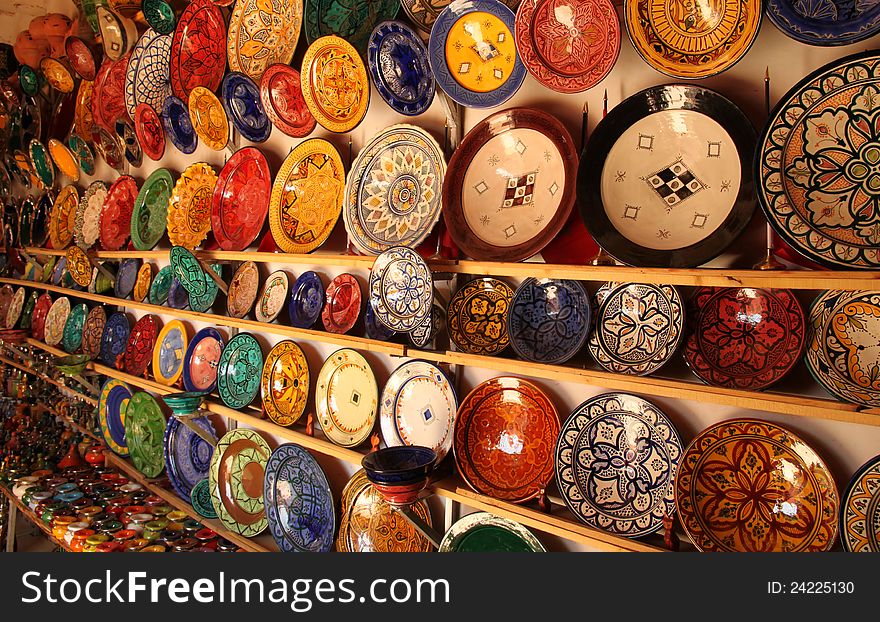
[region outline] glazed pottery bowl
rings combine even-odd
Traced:
[[[401,446],[381,449],[364,456],[361,463],[371,483],[389,486],[401,486],[427,480],[436,462],[436,453],[430,448],[418,446]]]

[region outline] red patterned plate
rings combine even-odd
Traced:
[[[459,407],[454,431],[454,452],[458,470],[469,486],[479,493],[511,502],[522,502],[541,494],[554,475],[555,446],[560,429],[559,417],[553,403],[536,385],[518,378],[501,376],[485,381],[470,392]]]
[[[692,371],[702,380],[710,385],[749,390],[758,390],[768,387],[786,375],[802,356],[806,342],[805,315],[800,304],[791,291],[786,289],[720,288],[699,288],[692,299],[687,324],[689,331],[685,346],[686,360]]]
[[[516,15],[515,38],[519,54],[528,71],[547,88],[564,93],[579,92],[590,88],[602,80],[610,71],[618,58],[621,36],[620,22],[611,0],[535,0],[521,3]]]
[[[165,149],[165,136],[162,122],[153,107],[146,103],[140,103],[135,110],[134,127],[139,142],[144,153],[153,160],[158,161],[163,157]]]
[[[353,275],[344,273],[337,276],[327,285],[325,303],[321,315],[324,327],[328,332],[342,334],[350,330],[356,322],[360,314],[362,297],[359,283]]]
[[[43,341],[45,334],[45,324],[49,309],[52,307],[53,301],[51,297],[47,292],[40,296],[35,304],[31,319],[31,334],[33,338],[39,341]]]
[[[278,63],[267,68],[260,81],[260,88],[261,98],[267,113],[274,125],[289,136],[297,138],[304,137],[310,134],[316,126],[316,120],[307,106],[301,90],[301,78],[300,73],[289,65]]]
[[[115,121],[127,115],[124,98],[124,86],[130,52],[116,61],[105,60],[98,72],[92,97],[92,109],[94,121],[111,133],[115,132]]]
[[[75,36],[68,36],[65,41],[65,52],[72,69],[84,80],[95,80],[97,72],[97,67],[94,49],[82,39]]]
[[[263,228],[267,215],[272,183],[272,177],[266,160],[259,148],[247,147],[236,152],[223,167],[213,192],[211,211],[211,227],[216,240],[222,249],[232,251],[243,251],[257,238]]]
[[[226,67],[226,25],[220,9],[210,0],[194,0],[186,8],[181,15],[172,40],[170,68],[171,83],[173,94],[186,102],[192,89],[197,86],[203,86],[212,91],[216,91],[221,82]]]
[[[107,250],[118,250],[123,248],[130,235],[131,219],[135,201],[139,191],[137,184],[133,177],[124,175],[117,178],[109,188],[101,215],[100,241],[103,248]]]
[[[152,359],[153,352],[160,328],[160,320],[156,315],[148,314],[140,318],[131,330],[124,354],[123,362],[125,371],[130,374],[139,377],[144,375]]]

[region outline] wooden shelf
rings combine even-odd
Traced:
[[[28,507],[23,504],[11,491],[4,486],[0,485],[0,492],[9,499],[10,504],[14,506],[18,512],[20,514],[32,523],[43,533],[45,537],[55,545],[68,552],[73,552],[67,543],[54,537],[51,527],[47,525]]]
[[[82,400],[94,406],[98,406],[98,401],[91,397],[76,391],[58,381],[38,372],[23,364],[14,361],[4,356],[0,356],[0,361],[39,378],[54,385],[74,398]]]
[[[236,544],[243,549],[250,552],[270,552],[278,549],[270,549],[251,539],[227,530],[219,519],[207,519],[199,516],[192,506],[181,498],[174,492],[158,484],[156,480],[148,479],[141,473],[127,460],[106,449],[104,453],[105,463],[116,468],[124,473],[131,479],[142,485],[177,509],[183,511],[224,538]]]
[[[847,271],[791,270],[769,271],[717,268],[642,268],[627,266],[602,266],[551,264],[540,262],[501,262],[466,260],[428,260],[433,271],[472,275],[497,276],[516,278],[537,277],[561,278],[595,282],[623,281],[693,286],[784,288],[811,290],[838,289],[851,290],[880,288],[880,271]],[[332,253],[296,254],[243,251],[239,252],[198,250],[194,253],[203,260],[227,261],[249,261],[298,265],[320,265],[370,269],[375,257]],[[100,259],[117,259],[133,257],[145,259],[167,259],[169,249],[146,251],[98,251],[93,254]],[[24,249],[28,254],[61,256],[66,252],[29,247]]]

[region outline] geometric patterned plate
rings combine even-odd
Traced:
[[[410,332],[420,325],[430,315],[433,301],[433,277],[430,269],[420,255],[411,249],[402,247],[392,247],[376,257],[370,272],[370,290],[369,299],[378,322],[391,330],[402,332]]]
[[[98,408],[98,415],[103,438],[109,448],[120,456],[127,456],[129,452],[125,437],[125,414],[128,401],[132,394],[130,387],[119,379],[111,378],[104,383],[101,389]]]
[[[152,39],[144,49],[136,69],[133,98],[136,109],[140,104],[146,104],[156,111],[161,110],[165,100],[172,92],[170,78],[170,51],[172,43],[172,35],[161,35]]]
[[[255,536],[265,530],[268,525],[264,508],[264,479],[267,461],[271,453],[269,446],[257,432],[247,429],[236,429],[225,434],[218,442],[211,458],[209,474],[209,483],[212,494],[214,508],[225,527],[247,537]]]
[[[180,320],[173,320],[164,325],[156,340],[156,344],[152,354],[152,365],[154,379],[159,383],[169,386],[174,385],[182,374],[184,356],[187,350],[188,341],[187,328]]]
[[[372,28],[375,24],[388,20],[393,20],[399,11],[400,5],[399,0],[352,0],[343,4],[330,0],[305,0],[305,18],[303,28],[309,43],[313,43],[320,37],[328,35],[337,35],[352,44],[362,56],[365,52]]]
[[[148,300],[150,304],[157,305],[162,305],[166,303],[171,285],[175,279],[172,270],[170,266],[165,266],[158,271],[149,289]]]
[[[158,243],[165,231],[167,222],[167,211],[174,184],[173,176],[168,169],[160,168],[152,172],[141,188],[136,198],[132,214],[130,228],[132,244],[136,250],[150,250]]]
[[[144,476],[151,478],[158,477],[165,468],[164,447],[163,439],[166,426],[165,416],[157,400],[144,391],[137,391],[130,396],[124,415],[125,438],[133,464]]]
[[[66,250],[65,265],[73,282],[82,287],[88,287],[91,282],[91,277],[93,270],[91,262],[87,254],[78,246],[71,246]]]
[[[224,404],[231,408],[238,409],[248,406],[260,392],[261,378],[261,371],[263,367],[263,357],[259,342],[249,333],[239,333],[233,337],[222,351],[217,368],[217,389]]]
[[[198,162],[187,167],[176,183],[169,200],[167,216],[167,227],[169,239],[173,245],[193,249],[204,240],[211,228],[211,216],[212,196],[217,180],[217,175],[209,164]]]
[[[301,348],[292,340],[282,340],[276,344],[267,355],[260,376],[260,388],[264,411],[270,420],[280,426],[289,426],[296,422],[304,412],[309,394],[309,373],[308,364]]]
[[[125,105],[129,117],[133,119],[135,115],[136,102],[135,99],[135,82],[141,57],[146,49],[160,35],[151,28],[148,28],[139,39],[132,50],[127,67],[124,88]]]
[[[276,63],[290,64],[299,38],[303,14],[303,0],[242,0],[237,2],[229,22],[226,52],[230,72],[242,72],[257,83],[269,66]],[[352,10],[347,6],[337,5],[341,12]],[[360,17],[355,17],[353,12],[352,18],[360,21]]]
[[[335,35],[328,35],[315,40],[306,51],[302,64],[301,79],[301,89],[307,105],[318,123],[332,132],[342,133],[352,131],[365,117],[370,100],[370,81],[362,59],[349,42]]]
[[[260,89],[261,97],[265,110],[273,124],[286,134],[292,137],[299,138],[305,137],[313,131],[316,125],[316,120],[306,105],[302,92],[300,72],[286,64],[274,64],[267,68],[260,81]]]
[[[158,337],[160,322],[158,316],[149,314],[140,318],[135,324],[130,333],[124,356],[124,368],[126,372],[134,376],[139,377],[144,375],[151,361],[154,348]]]
[[[213,454],[213,446],[175,417],[169,417],[163,439],[164,457],[170,483],[180,497],[188,501],[196,484],[208,477],[210,469],[210,461]],[[217,437],[213,426],[207,417],[201,416],[191,420],[192,424],[203,430],[216,441]]]
[[[840,517],[841,542],[845,550],[851,552],[880,552],[880,456],[876,456],[861,466],[852,478],[842,499]]]
[[[333,443],[345,447],[355,447],[365,440],[373,430],[377,415],[378,388],[374,374],[367,360],[358,352],[348,347],[332,353],[325,361],[317,377],[315,389],[315,404],[317,419],[323,432]]]
[[[373,30],[369,40],[368,51],[368,67],[375,86],[380,95],[395,112],[409,116],[419,115],[429,108],[434,98],[435,85],[425,46],[421,39],[411,28],[400,22],[380,22]]]
[[[203,518],[214,519],[218,518],[217,514],[214,508],[212,497],[210,490],[210,485],[208,477],[196,483],[192,488],[190,501],[196,513]]]
[[[76,353],[80,348],[82,343],[84,324],[89,311],[88,307],[84,303],[73,306],[69,314],[64,328],[62,340],[62,346],[65,351],[69,353]]]
[[[245,74],[237,72],[231,72],[225,76],[221,85],[221,100],[227,116],[233,127],[242,137],[251,142],[265,142],[269,137],[272,130],[272,124],[267,115],[260,97],[259,87]]]
[[[102,336],[107,317],[103,305],[97,305],[90,310],[83,326],[81,346],[83,354],[87,355],[92,359],[97,359],[100,354]]]
[[[225,70],[226,60],[226,25],[222,12],[211,0],[193,0],[184,10],[180,17],[172,39],[170,66],[170,77],[173,94],[185,102],[195,86],[207,87],[208,91],[215,91],[219,86]]]
[[[510,344],[507,324],[509,310],[515,291],[505,282],[492,278],[484,277],[474,279],[466,283],[452,296],[447,310],[449,337],[459,351],[490,356],[502,351]]]
[[[85,250],[93,246],[100,236],[100,218],[108,192],[105,184],[100,181],[94,181],[87,188],[80,200],[75,219],[74,238],[76,244]]]
[[[129,319],[125,313],[118,312],[110,314],[106,321],[102,334],[100,352],[100,359],[103,364],[113,368],[122,369],[122,356],[126,349],[129,335],[131,329]]]

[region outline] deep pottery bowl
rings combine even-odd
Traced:
[[[436,453],[430,448],[418,446],[401,446],[381,449],[366,455],[362,460],[362,465],[366,472],[367,478],[373,483],[390,486],[401,486],[427,480],[436,462]]]
[[[185,392],[179,392],[166,395],[162,398],[171,410],[176,414],[185,414],[197,411],[208,392],[188,391]]]

